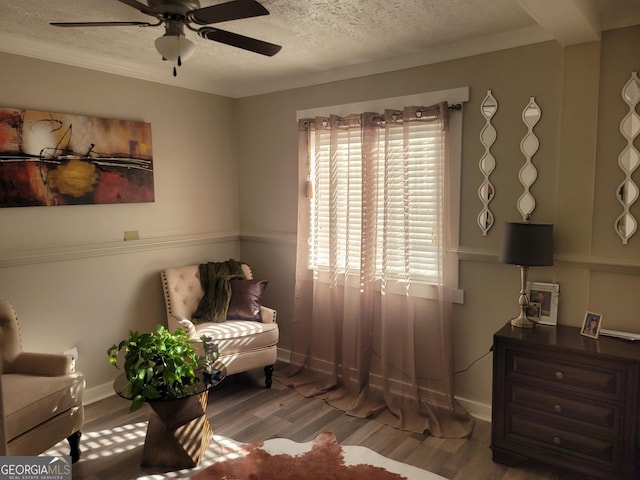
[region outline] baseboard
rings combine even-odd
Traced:
[[[113,382],[108,382],[101,385],[86,389],[84,395],[83,404],[88,405],[111,396],[114,395]],[[289,363],[291,351],[279,348],[277,354],[277,360],[284,363]]]
[[[455,398],[460,405],[473,417],[479,420],[491,422],[491,405],[456,396]],[[84,404],[87,405],[108,397],[114,395],[113,385],[112,381],[104,384],[94,387],[85,390],[84,399]],[[277,355],[277,361],[288,364],[291,357],[291,351],[287,349],[278,348]]]
[[[83,405],[88,405],[98,401],[109,397],[115,394],[113,387],[113,382],[109,382],[104,384],[84,390]]]
[[[482,421],[491,422],[491,405],[478,402],[464,398],[456,396],[455,398],[458,403],[473,417],[477,419]]]
[[[490,422],[491,420],[491,405],[486,404],[463,398],[456,396],[455,399],[471,416],[479,420]],[[286,349],[278,348],[278,361],[289,364],[291,356],[291,351]],[[326,362],[315,359],[317,360],[312,361],[313,367],[318,370],[328,372],[331,370],[330,365]]]
[[[290,363],[291,353],[291,351],[289,350],[278,347],[277,352],[277,360],[280,362],[286,363],[286,364]]]

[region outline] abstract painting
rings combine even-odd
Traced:
[[[151,135],[151,125],[144,122],[112,119],[11,108],[0,108],[0,207],[46,206],[150,202],[154,202],[153,161]]]

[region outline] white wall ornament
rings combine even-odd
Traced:
[[[541,112],[540,108],[535,101],[535,97],[530,97],[529,103],[522,112],[522,119],[528,130],[522,140],[520,145],[521,151],[525,157],[525,163],[519,171],[519,179],[524,188],[524,192],[519,198],[517,202],[517,207],[524,221],[529,220],[531,215],[535,208],[535,199],[530,192],[530,188],[537,178],[537,170],[533,164],[532,159],[539,147],[539,141],[537,137],[533,132],[533,128],[539,121],[541,116]]]
[[[497,110],[498,104],[490,89],[482,102],[480,107],[480,111],[486,122],[480,133],[480,140],[485,149],[485,151],[479,162],[479,168],[484,178],[478,190],[478,194],[483,206],[477,219],[480,228],[485,236],[494,224],[494,217],[492,213],[489,209],[489,204],[495,195],[495,189],[489,178],[496,165],[495,159],[489,150],[497,138],[497,133],[491,121]]]
[[[617,198],[623,208],[623,212],[616,220],[614,226],[615,230],[625,245],[637,229],[637,220],[630,212],[630,208],[637,200],[640,192],[637,184],[633,181],[631,176],[640,164],[640,152],[634,147],[634,142],[640,132],[640,117],[636,112],[636,107],[640,100],[640,81],[635,70],[628,81],[622,89],[622,98],[629,107],[629,111],[620,124],[620,131],[628,143],[618,157],[618,164],[626,177],[618,187],[616,193]]]

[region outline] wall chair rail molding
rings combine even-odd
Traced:
[[[633,260],[611,257],[607,257],[559,253],[554,253],[554,265],[563,267],[580,268],[602,272],[624,274],[640,275],[640,260]],[[454,251],[461,262],[487,263],[497,263],[499,254],[498,249],[484,249],[473,247],[461,246]]]
[[[631,206],[637,201],[640,192],[638,186],[632,179],[632,174],[640,164],[640,152],[634,147],[634,142],[640,133],[640,117],[636,111],[636,107],[640,101],[640,81],[635,70],[628,81],[621,90],[622,98],[630,109],[620,123],[620,132],[628,143],[618,157],[618,164],[625,177],[623,181],[617,188],[616,196],[623,208],[622,214],[616,219],[614,228],[625,246],[637,229],[637,221],[630,211]]]
[[[520,146],[522,154],[525,156],[525,162],[519,172],[519,178],[521,183],[524,188],[524,192],[519,198],[517,202],[517,208],[521,215],[524,221],[528,220],[535,208],[536,203],[534,197],[530,192],[530,188],[537,179],[537,170],[532,162],[532,158],[538,150],[539,146],[539,140],[532,130],[539,121],[541,117],[541,110],[535,101],[535,97],[530,97],[530,101],[522,113],[522,119],[528,130],[521,142]]]
[[[240,232],[240,240],[243,241],[257,243],[263,243],[278,244],[296,246],[297,242],[297,233],[277,232],[247,231]]]
[[[640,275],[640,260],[634,260],[610,257],[606,257],[586,255],[580,255],[556,253],[554,257],[556,264],[567,267],[584,268],[593,271],[621,274]]]
[[[479,263],[497,263],[499,254],[498,249],[486,249],[463,246],[459,246],[454,252],[460,261],[474,262]]]
[[[480,140],[485,150],[479,162],[479,168],[484,178],[478,190],[478,194],[483,206],[478,217],[478,224],[485,237],[494,223],[494,217],[492,213],[489,209],[489,204],[495,195],[495,189],[490,180],[490,175],[494,170],[497,162],[489,150],[497,138],[497,133],[491,121],[498,108],[498,104],[490,89],[489,89],[486,96],[483,100],[480,107],[480,111],[485,120],[485,124],[480,133]]]
[[[208,233],[174,236],[155,237],[133,241],[109,242],[100,242],[26,249],[0,253],[0,268],[56,262],[60,262],[105,256],[128,254],[173,248],[182,248],[186,247],[239,241],[239,234],[235,232],[221,232],[217,233]]]
[[[68,205],[154,202],[153,156],[150,124],[139,121],[109,119],[79,115],[0,107],[0,207],[51,206]]]

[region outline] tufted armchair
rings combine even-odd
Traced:
[[[204,293],[200,278],[198,265],[191,265],[166,269],[161,272],[167,314],[168,328],[172,331],[179,327],[183,328],[191,339],[199,339],[203,334],[212,337],[212,342],[218,344],[220,361],[224,364],[228,375],[264,367],[265,381],[267,389],[271,387],[273,367],[277,356],[277,345],[279,334],[275,310],[259,305],[259,317],[255,320],[229,319],[220,323],[209,322],[199,323],[193,321],[193,316]],[[242,268],[246,280],[253,279],[250,267],[243,263]]]
[[[5,300],[0,300],[0,347],[1,351],[0,400],[0,419],[2,423],[0,430],[0,454],[11,456],[30,456],[42,453],[66,437],[70,444],[72,461],[78,461],[80,454],[79,446],[80,430],[84,421],[84,412],[82,402],[85,384],[84,375],[73,371],[73,358],[69,355],[23,352],[16,313],[11,304]]]

